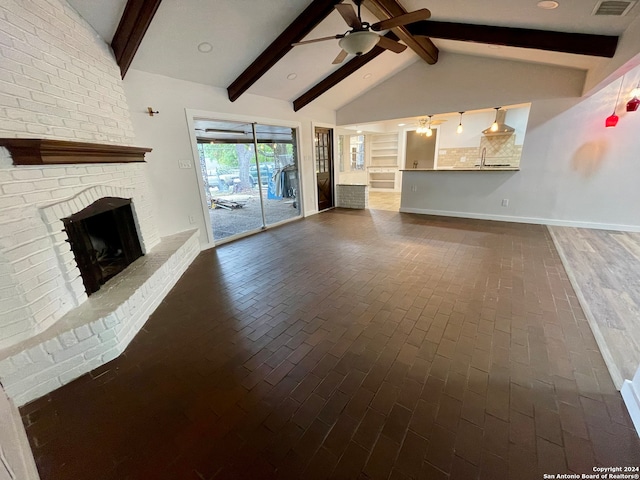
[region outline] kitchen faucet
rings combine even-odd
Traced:
[[[482,151],[481,152],[481,161],[480,166],[481,168],[485,166],[486,154],[486,147],[483,147]]]

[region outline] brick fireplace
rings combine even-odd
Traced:
[[[128,163],[118,156],[98,155],[99,146],[74,142],[39,141],[40,158],[35,160],[20,149],[3,150],[0,160],[0,316],[0,380],[7,394],[18,406],[37,398],[112,359],[121,353],[200,250],[196,230],[160,239],[153,221],[153,211],[147,188],[144,162]],[[101,279],[102,287],[89,298],[79,267],[83,261],[71,250],[69,233],[75,220],[82,219],[95,208],[101,214],[105,203],[115,202],[117,209],[126,205],[131,220],[130,233],[138,237],[140,254],[144,254],[115,276]],[[0,144],[7,145],[26,140],[0,139]],[[108,151],[130,147],[103,146]],[[91,232],[94,237],[100,234],[100,229]]]

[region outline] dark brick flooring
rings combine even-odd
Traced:
[[[541,479],[543,473],[591,473],[594,466],[640,465],[640,445],[545,227],[400,214],[392,212],[334,210],[202,253],[119,359],[20,409],[43,480],[160,479],[380,478],[463,479]]]

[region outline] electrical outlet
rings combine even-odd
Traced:
[[[502,206],[504,207],[508,207],[509,205],[509,199],[503,199],[502,202]]]
[[[189,160],[179,160],[179,168],[182,169],[190,169],[191,167],[191,161]]]
[[[189,215],[188,218],[188,220],[190,224],[194,224],[196,223],[195,216],[193,215]]]
[[[460,162],[463,163],[467,161],[467,157],[465,156],[461,156],[460,158]]]

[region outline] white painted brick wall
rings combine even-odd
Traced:
[[[160,240],[155,226],[144,170],[147,165],[135,163],[80,166],[12,167],[0,167],[0,265],[5,265],[5,276],[0,276],[0,285],[14,289],[0,297],[0,349],[15,344],[49,327],[71,309],[81,304],[87,298],[61,219],[81,210],[100,198],[107,196],[117,196],[132,199],[143,251],[151,249]]]
[[[128,108],[118,68],[110,48],[65,0],[8,0],[0,3],[0,137],[35,137],[65,139],[103,143],[132,144],[134,136]]]
[[[198,231],[191,231],[164,238],[152,252],[136,261],[130,268],[114,279],[116,283],[92,296],[92,303],[71,311],[52,328],[24,342],[29,348],[19,344],[0,352],[0,380],[10,398],[19,406],[39,397],[115,358],[124,350],[168,292],[172,288],[200,251]]]
[[[368,207],[368,186],[364,185],[356,185],[340,184],[336,186],[337,190],[336,206],[343,208],[364,209]]]

